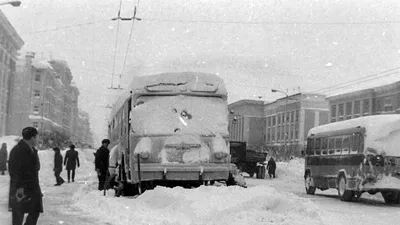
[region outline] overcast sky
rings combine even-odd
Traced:
[[[256,99],[259,95],[267,102],[283,96],[278,93],[270,93],[271,88],[286,90],[293,94],[300,87],[302,91],[314,91],[395,68],[400,66],[400,2],[395,0],[386,1],[336,0],[271,0],[267,1],[253,0],[190,0],[182,1],[140,0],[137,16],[143,19],[135,22],[122,80],[118,76],[122,72],[132,21],[120,22],[115,71],[114,86],[126,87],[133,77],[157,72],[193,70],[218,73],[224,79],[228,87],[230,103],[245,98]],[[92,127],[98,139],[105,138],[106,121],[109,111],[105,106],[112,103],[119,91],[107,89],[111,85],[117,22],[109,20],[117,15],[120,0],[24,0],[20,8],[5,6],[1,8],[25,42],[24,51],[42,52],[38,56],[66,59],[70,65],[76,84],[81,90],[80,107],[90,113]],[[377,85],[400,80],[400,74],[394,74],[357,85],[351,85],[346,88],[361,88],[365,85]],[[132,16],[136,0],[123,0],[121,16],[126,17]],[[341,90],[335,89],[325,94],[331,94]]]

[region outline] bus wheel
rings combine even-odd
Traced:
[[[385,191],[380,193],[382,194],[382,195],[386,204],[400,204],[399,199],[400,201],[400,192],[394,191]]]
[[[305,178],[305,185],[306,193],[310,195],[314,195],[316,190],[316,187],[312,186],[312,179],[310,175],[310,173],[307,173],[306,177]]]
[[[346,190],[346,184],[347,182],[345,177],[344,176],[340,176],[339,180],[338,189],[338,194],[341,200],[344,201],[351,201],[353,198],[355,194],[354,191],[350,190]]]

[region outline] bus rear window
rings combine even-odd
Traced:
[[[351,153],[355,154],[358,153],[362,153],[363,151],[364,145],[364,141],[363,134],[359,133],[358,133],[352,135],[352,144]]]

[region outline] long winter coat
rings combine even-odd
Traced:
[[[66,165],[66,169],[69,170],[75,170],[77,165],[79,168],[80,164],[79,161],[78,152],[74,150],[70,149],[72,150],[68,150],[66,153],[64,161],[64,165]]]
[[[54,161],[54,172],[61,172],[62,170],[63,162],[63,158],[60,152],[55,152]]]
[[[269,160],[267,166],[268,171],[270,172],[274,172],[276,169],[276,164],[274,160]]]
[[[95,157],[95,166],[96,170],[100,170],[101,173],[105,173],[108,171],[109,157],[110,151],[106,148],[102,146],[97,151]]]
[[[8,154],[7,149],[6,147],[2,147],[0,150],[0,171],[2,171],[7,170],[7,160]]]
[[[39,177],[40,163],[38,155],[38,151],[34,148],[31,148],[28,143],[22,140],[10,151],[9,162],[10,184],[10,195],[11,205],[14,210],[21,210],[25,213],[36,212],[43,212],[42,194],[39,182]],[[17,204],[16,197],[16,192],[18,188],[23,188],[24,194],[28,196],[31,200],[26,202],[23,204]]]

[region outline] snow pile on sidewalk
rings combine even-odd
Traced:
[[[216,224],[220,225],[225,224],[294,224],[323,224],[320,214],[324,211],[317,208],[315,204],[310,201],[299,198],[292,194],[278,191],[271,187],[261,186],[244,189],[236,186],[226,187],[202,186],[196,189],[170,188],[158,187],[151,191],[147,191],[142,195],[135,199],[125,198],[121,197],[117,198],[112,197],[113,193],[109,192],[109,196],[104,197],[102,192],[97,191],[93,191],[93,185],[86,185],[79,190],[74,197],[77,206],[83,210],[95,216],[100,216],[102,221],[109,221],[115,224],[123,225],[138,224],[150,224],[154,225],[159,224],[165,225],[180,224]]]

